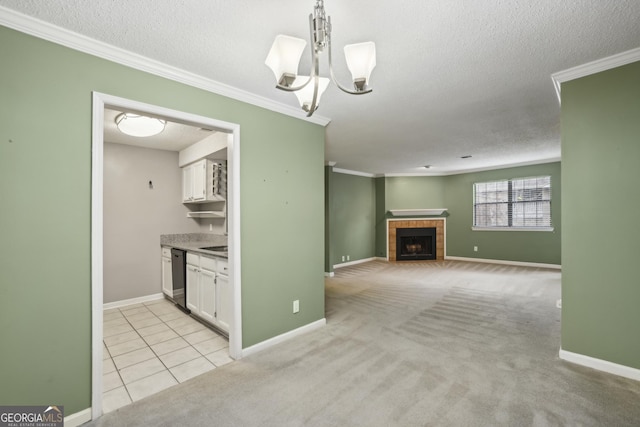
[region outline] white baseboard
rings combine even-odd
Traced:
[[[528,267],[534,267],[554,269],[562,269],[561,265],[540,263],[526,262],[515,261],[501,260],[485,259],[479,258],[461,257],[453,256],[445,256],[445,260],[450,260],[472,262],[483,263],[498,264],[519,266]]]
[[[334,265],[333,267],[334,269],[339,268],[355,265],[372,261],[378,259],[375,257],[370,257],[372,258],[368,258],[352,261],[346,262]]]
[[[261,351],[265,349],[300,335],[307,333],[325,326],[326,324],[326,318],[321,319],[298,328],[285,333],[266,340],[249,347],[242,350],[242,357],[246,357],[250,355]]]
[[[623,377],[638,381],[640,381],[640,369],[638,369],[596,358],[560,349],[559,354],[560,359],[573,363],[594,369]]]
[[[81,425],[87,422],[91,421],[91,407],[81,411],[64,417],[64,427],[76,427]]]
[[[157,293],[159,294],[154,294],[146,296],[140,297],[124,300],[107,303],[103,304],[103,309],[109,309],[121,307],[129,305],[148,302],[165,298],[163,293]]]
[[[335,273],[333,272],[325,272],[325,277],[334,277],[335,275]]]

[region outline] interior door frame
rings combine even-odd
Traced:
[[[242,357],[241,291],[240,204],[240,125],[232,123],[101,93],[93,91],[92,116],[91,231],[91,288],[92,320],[92,371],[91,406],[92,420],[102,416],[103,333],[103,220],[104,156],[104,107],[163,117],[169,120],[195,126],[218,130],[229,134],[227,152],[228,187],[227,192],[227,221],[230,271],[229,280],[233,289],[232,315],[229,331],[229,353],[232,358],[237,359]]]

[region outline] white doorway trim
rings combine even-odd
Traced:
[[[92,369],[91,408],[92,420],[102,416],[103,329],[103,195],[104,177],[103,173],[104,151],[104,107],[131,111],[163,117],[169,120],[189,125],[219,130],[231,134],[227,149],[228,181],[227,200],[228,218],[228,238],[230,271],[229,278],[233,291],[232,317],[229,333],[229,353],[232,358],[237,359],[242,358],[241,289],[240,226],[240,125],[118,97],[93,91],[92,129],[91,216],[91,285],[92,317]]]

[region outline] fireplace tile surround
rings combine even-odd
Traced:
[[[397,261],[396,254],[396,230],[399,228],[436,228],[436,261],[440,260],[444,260],[445,248],[445,238],[446,222],[445,218],[429,219],[417,219],[408,218],[404,219],[387,219],[387,256],[388,260],[393,262]],[[408,261],[400,261],[403,262],[410,262]]]

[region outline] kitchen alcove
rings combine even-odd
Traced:
[[[123,142],[111,140],[107,135],[107,127],[114,125],[108,111],[133,111],[146,115],[165,119],[190,126],[200,132],[205,131],[217,133],[223,136],[224,147],[204,153],[199,152],[201,145],[189,150],[184,147],[174,151],[181,150],[178,167],[194,162],[224,148],[229,163],[229,194],[226,201],[217,203],[224,207],[221,212],[217,212],[218,207],[206,204],[197,207],[203,211],[193,211],[195,218],[211,218],[210,221],[225,220],[225,230],[228,222],[229,256],[229,277],[233,303],[229,334],[229,355],[236,360],[242,357],[241,303],[241,288],[240,277],[234,273],[241,271],[240,249],[239,232],[240,228],[239,201],[239,188],[233,186],[231,177],[235,176],[239,181],[239,125],[205,117],[99,93],[93,92],[92,142],[92,204],[91,233],[92,341],[92,379],[91,408],[94,419],[102,415],[103,351],[104,269],[104,149],[105,141],[112,142],[117,145]],[[159,191],[168,188],[161,180],[145,174],[143,181],[146,191],[141,197],[156,197]],[[169,149],[160,147],[156,145],[147,148],[162,150]],[[176,203],[182,203],[178,196]],[[136,178],[135,182],[140,180],[141,176]]]

